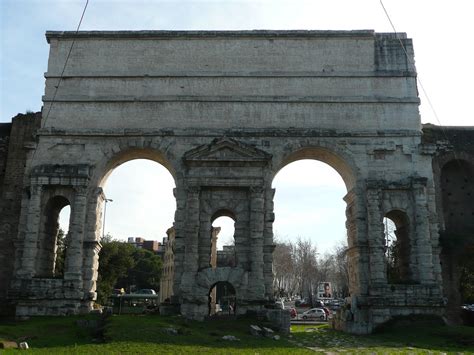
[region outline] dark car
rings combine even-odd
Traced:
[[[295,306],[298,307],[311,307],[311,305],[309,301],[305,300],[299,300],[295,301]]]

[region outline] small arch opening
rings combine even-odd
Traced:
[[[39,234],[37,245],[38,252],[36,262],[36,277],[44,277],[48,278],[55,277],[63,277],[67,244],[67,237],[69,228],[70,202],[65,196],[54,196],[47,201],[41,217],[41,228]]]
[[[219,267],[223,267],[227,266],[231,267],[235,267],[237,263],[236,256],[235,229],[235,218],[233,213],[226,210],[222,210],[215,214],[212,219],[211,238],[211,259],[210,263],[212,268]]]
[[[235,289],[231,283],[226,281],[219,281],[212,285],[209,292],[209,316],[232,316],[236,314],[236,293]]]
[[[409,223],[409,220],[405,212],[394,210],[387,213],[383,219],[385,242],[385,254],[387,269],[387,282],[390,284],[399,284],[411,282],[413,281],[413,276],[411,270],[410,261],[411,249]]]

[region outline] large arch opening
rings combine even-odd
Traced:
[[[274,238],[276,246],[274,253],[274,294],[276,298],[280,297],[289,298],[295,297],[303,299],[296,302],[317,305],[320,301],[328,304],[349,295],[349,278],[347,254],[347,240],[352,236],[347,232],[352,221],[346,221],[346,213],[352,200],[347,198],[355,183],[355,178],[349,165],[341,158],[328,150],[320,148],[307,148],[290,155],[283,163],[274,178],[272,185],[275,189],[274,204],[275,220],[273,224]],[[324,287],[332,289],[330,293],[320,292]]]
[[[174,196],[175,181],[168,164],[164,165],[158,156],[140,150],[123,153],[112,161],[100,182],[103,192],[98,211],[97,228],[103,229],[100,233],[102,246],[99,256],[99,269],[97,289],[99,303],[106,303],[108,297],[114,293],[135,293],[158,294],[160,290],[160,278],[164,276],[168,280],[168,284],[172,283],[173,275],[163,275],[167,272],[173,272],[172,268],[163,269],[163,259],[169,238],[169,233],[174,233],[174,218],[176,210],[176,200]],[[169,298],[173,291],[167,290]]]
[[[442,165],[440,177],[440,186],[443,222],[440,233],[440,241],[442,248],[441,258],[444,294],[448,301],[448,316],[458,316],[461,303],[474,303],[474,291],[472,287],[474,283],[474,210],[473,198],[474,194],[474,164],[465,159],[453,159]]]

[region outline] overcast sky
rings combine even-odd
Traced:
[[[373,29],[379,32],[393,32],[378,0],[346,0],[280,1],[276,0],[226,1],[90,0],[81,29],[86,30],[216,30],[287,29],[338,30]],[[439,1],[433,0],[385,0],[384,3],[398,31],[407,33],[414,42],[416,64],[419,77],[437,112],[440,122],[435,117],[427,103],[427,99],[420,89],[422,122],[447,125],[474,125],[471,85],[474,81],[474,58],[472,21],[474,2],[466,0]],[[19,112],[40,110],[49,48],[44,36],[45,30],[75,30],[86,0],[0,0],[1,23],[0,64],[0,122],[8,122]],[[281,237],[312,237],[322,252],[329,248],[326,243],[344,237],[344,203],[340,201],[346,190],[341,180],[334,178],[332,169],[315,162],[308,166],[306,161],[287,166],[273,182],[277,190],[275,231]],[[115,200],[109,204],[106,230],[119,237],[138,236],[160,239],[173,221],[174,207],[171,192],[173,184],[171,177],[156,163],[137,161],[120,166],[110,177],[106,187],[107,196]]]

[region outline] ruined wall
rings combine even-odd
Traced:
[[[41,117],[41,113],[32,113],[30,114],[20,114],[13,118],[11,124],[2,124],[0,128],[0,177],[1,183],[0,187],[1,191],[0,210],[0,314],[4,314],[13,311],[12,307],[8,305],[6,299],[10,281],[13,275],[13,268],[16,256],[21,248],[21,241],[17,240],[22,198],[24,194],[23,185],[23,181],[27,159],[35,145],[35,138],[36,132],[40,125]]]
[[[448,308],[448,318],[454,322],[459,322],[460,305],[462,301],[460,290],[460,268],[463,258],[467,257],[466,253],[474,248],[474,206],[473,202],[474,192],[474,127],[448,127],[429,125],[423,125],[423,145],[425,150],[430,151],[433,156],[433,170],[436,189],[436,201],[438,221],[440,229],[441,255],[441,260],[443,275],[443,289]]]

